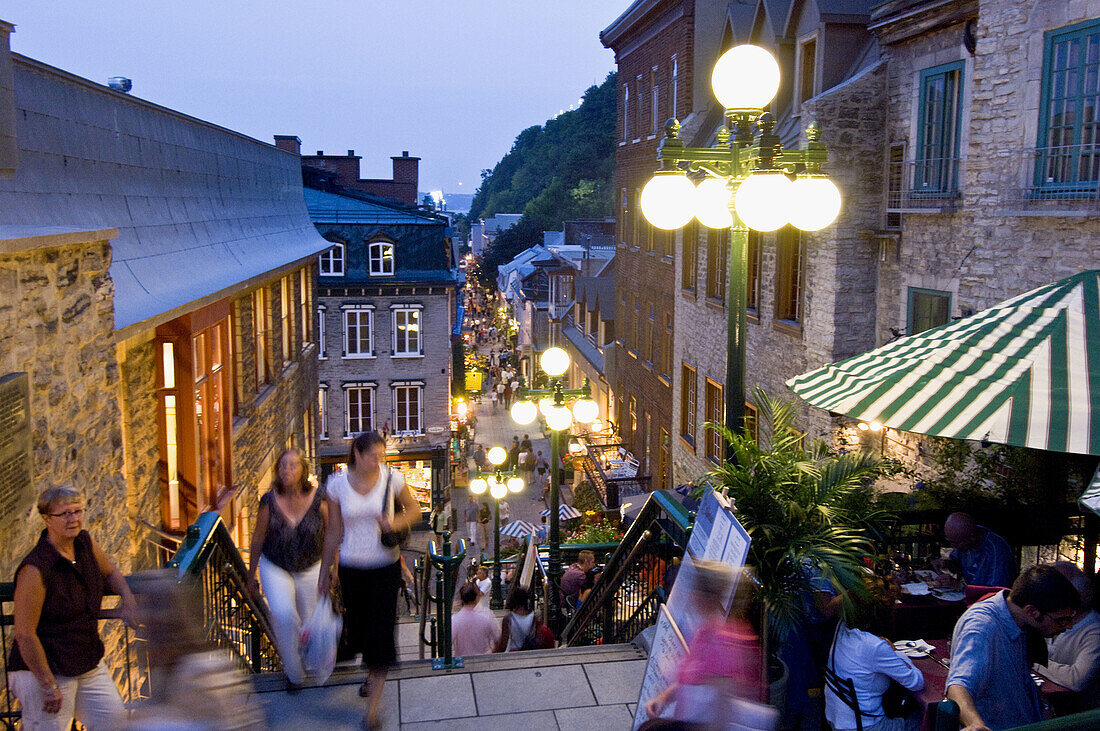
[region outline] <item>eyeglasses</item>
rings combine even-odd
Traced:
[[[49,517],[61,518],[68,521],[71,518],[81,518],[85,511],[84,507],[80,509],[70,510],[58,513],[48,513]]]

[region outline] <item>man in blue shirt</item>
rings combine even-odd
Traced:
[[[1071,625],[1080,601],[1077,591],[1063,575],[1050,566],[1033,566],[1021,573],[1010,591],[1003,591],[970,607],[956,624],[952,638],[950,671],[946,682],[947,697],[958,704],[963,731],[995,731],[1041,721],[1041,706],[1038,689],[1030,677],[1031,663],[1045,661],[1043,637],[1052,637],[1064,631]]]
[[[969,514],[957,512],[950,515],[944,525],[944,536],[954,549],[949,560],[958,566],[967,584],[982,586],[1007,587],[1011,585],[1016,573],[1016,564],[1009,545],[1004,539],[987,528],[978,525]]]

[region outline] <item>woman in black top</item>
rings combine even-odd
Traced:
[[[121,597],[122,617],[131,628],[135,626],[136,601],[118,568],[83,528],[84,502],[82,494],[71,486],[49,487],[38,498],[37,506],[46,526],[35,548],[24,558],[16,572],[14,596],[14,643],[7,664],[11,689],[22,703],[24,728],[68,730],[74,718],[91,731],[117,727],[124,709],[120,695],[103,660],[105,647],[99,636],[98,625],[103,594],[108,588]]]
[[[308,481],[309,464],[300,450],[293,448],[283,451],[277,463],[277,473],[270,490],[262,496],[250,550],[249,584],[255,594],[257,569],[269,609],[269,615],[287,680],[292,688],[305,682],[305,675],[299,651],[299,634],[303,623],[313,613],[318,597],[317,586],[328,514],[322,491]]]

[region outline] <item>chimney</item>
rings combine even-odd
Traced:
[[[347,151],[347,157],[355,157],[355,152],[352,148]]]
[[[301,154],[301,141],[296,135],[274,135],[275,144],[278,149],[284,150],[300,156]]]
[[[408,151],[403,151],[400,157],[391,157],[394,183],[401,184],[411,190],[410,194],[402,198],[405,202],[415,205],[417,201],[419,179],[418,168],[420,157],[410,157]]]
[[[9,36],[15,26],[0,19],[0,179],[11,179],[14,175],[18,157],[15,131],[16,113],[14,99],[13,64],[10,51]]]

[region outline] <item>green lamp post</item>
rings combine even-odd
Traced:
[[[519,493],[524,489],[524,483],[514,470],[504,470],[502,466],[508,458],[508,452],[500,446],[488,449],[487,458],[495,468],[492,472],[484,473],[478,470],[477,476],[469,481],[469,491],[478,496],[488,491],[494,502],[494,567],[490,603],[490,609],[503,609],[501,578],[500,539],[500,501],[510,493]]]
[[[768,233],[788,224],[805,231],[815,231],[832,224],[839,212],[842,199],[837,188],[820,169],[828,157],[816,123],[807,128],[808,145],[802,150],[784,150],[774,131],[775,119],[765,109],[779,88],[779,67],[773,56],[763,48],[745,44],[730,49],[716,62],[712,76],[712,90],[725,108],[726,125],[719,129],[715,148],[687,148],[679,137],[680,123],[670,118],[656,156],[661,167],[642,189],[640,204],[644,217],[657,228],[674,231],[695,217],[707,228],[728,228],[730,232],[730,263],[727,281],[728,334],[725,397],[725,425],[736,433],[744,427],[747,278],[747,248],[749,229]],[[687,176],[688,171],[706,176],[697,187]]]
[[[596,420],[599,414],[599,406],[592,400],[588,380],[580,389],[567,389],[562,386],[562,377],[571,365],[568,353],[560,347],[550,347],[539,356],[540,369],[550,378],[550,387],[546,389],[521,389],[521,398],[512,405],[510,412],[514,421],[521,425],[531,424],[541,410],[551,431],[551,478],[549,528],[548,583],[549,606],[547,623],[557,635],[562,631],[562,620],[559,585],[562,574],[560,523],[560,486],[561,434],[570,428],[574,420],[586,424]],[[576,399],[571,408],[566,405],[567,399]],[[531,397],[542,397],[537,405]]]

